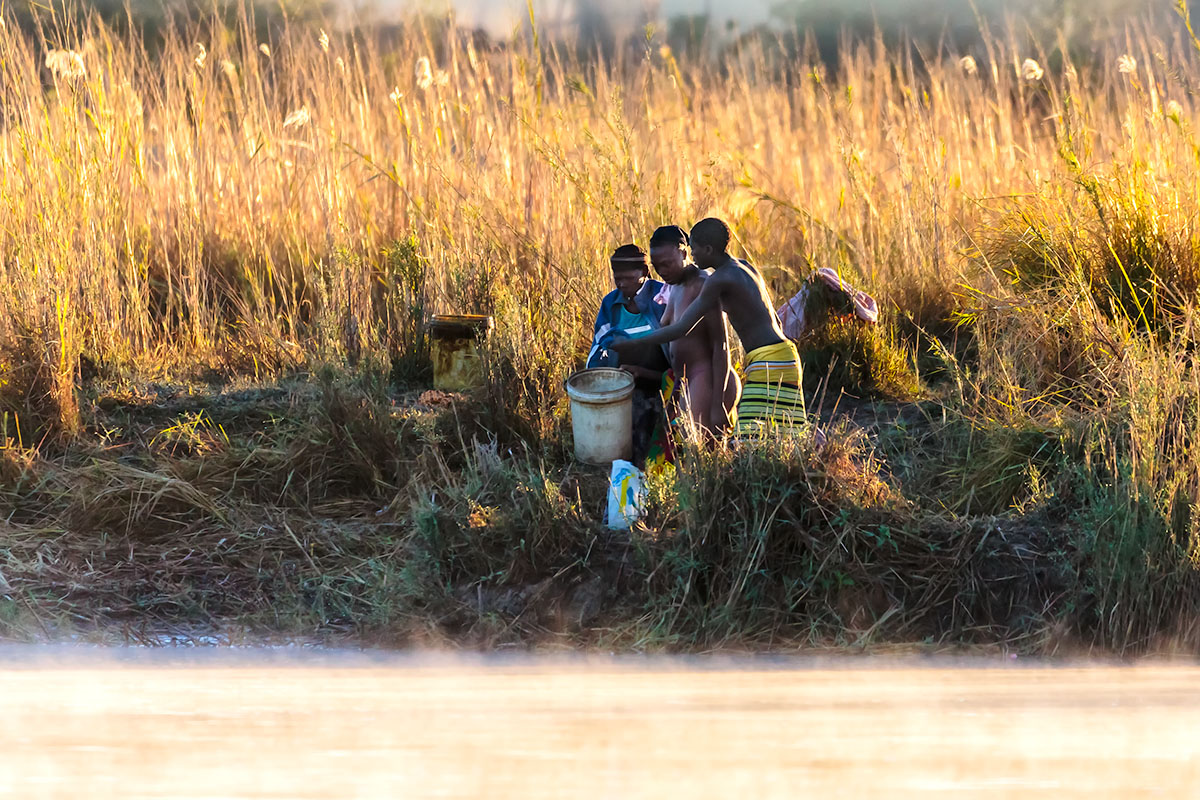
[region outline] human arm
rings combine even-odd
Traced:
[[[703,324],[707,327],[707,334],[712,345],[711,358],[711,370],[712,382],[711,407],[709,412],[710,428],[716,433],[723,431],[728,424],[730,409],[725,406],[725,399],[727,384],[731,376],[729,345],[723,313],[717,312],[707,316]]]
[[[607,365],[611,363],[606,352],[607,346],[606,339],[610,338],[613,329],[610,319],[610,308],[606,297],[600,305],[594,325],[594,330],[592,344],[585,365],[588,368]]]
[[[708,279],[699,295],[677,319],[653,332],[637,339],[636,345],[660,345],[681,338],[692,331],[708,311],[719,307],[723,287],[717,277],[713,276]],[[624,351],[636,346],[632,341],[618,341],[612,343],[611,347],[619,352]]]
[[[634,377],[635,379],[649,381],[661,381],[663,372],[636,365],[622,365],[620,368]]]

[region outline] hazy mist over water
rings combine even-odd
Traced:
[[[358,798],[375,797],[549,800],[592,797],[788,800],[797,797],[971,798],[981,800],[1123,800],[1132,796],[1195,797],[1200,786],[1200,741],[1193,735],[1200,704],[1195,667],[1014,668],[979,659],[971,669],[902,666],[857,657],[828,669],[764,667],[745,659],[734,669],[710,669],[705,661],[642,660],[639,664],[571,664],[542,659],[458,663],[254,664],[91,667],[84,663],[33,669],[0,662],[0,797],[30,798]]]
[[[770,21],[772,7],[779,5],[777,0],[645,0],[534,0],[534,13],[550,26],[568,24],[582,15],[602,16],[615,25],[639,25],[650,19],[667,19],[684,15],[709,14],[720,24],[736,19],[739,27],[750,27]],[[462,18],[498,34],[506,32],[529,18],[526,0],[411,0],[385,0],[381,6],[402,11],[416,7],[451,8]]]
[[[996,19],[1008,17],[1046,27],[1070,29],[1102,20],[1116,22],[1131,15],[1153,10],[1154,4],[1129,0],[936,0],[533,0],[534,12],[542,29],[566,31],[578,27],[589,28],[600,22],[618,34],[630,34],[649,23],[660,24],[690,16],[703,15],[709,17],[709,29],[729,32],[744,31],[765,25],[865,23],[877,22],[886,29],[899,27],[925,29],[944,27],[974,28],[980,16]],[[364,0],[364,7],[386,15],[399,15],[416,10],[440,12],[452,10],[463,24],[486,29],[494,35],[502,36],[528,23],[528,0]],[[1169,11],[1173,3],[1163,0],[1158,11]],[[1199,3],[1188,0],[1194,11]]]

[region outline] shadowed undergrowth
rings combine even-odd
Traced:
[[[445,393],[389,395],[371,379],[326,376],[324,381],[291,380],[283,388],[211,394],[106,395],[86,413],[104,430],[103,440],[54,452],[10,445],[0,452],[5,636],[35,638],[235,627],[261,635],[346,636],[393,644],[447,640],[470,645],[592,645],[678,649],[727,647],[866,646],[887,642],[1002,645],[1028,652],[1051,652],[1068,639],[1133,651],[1195,640],[1195,460],[1188,409],[1174,402],[1159,410],[1163,423],[1129,419],[1122,432],[1079,429],[1054,436],[999,427],[965,430],[963,421],[879,422],[874,437],[845,422],[823,435],[714,448],[684,443],[675,468],[650,480],[646,521],[629,534],[603,527],[606,483],[604,472],[575,465],[558,450],[501,445],[475,400]],[[879,462],[892,451],[912,453],[958,435],[989,453],[992,461]],[[1191,473],[1162,476],[1165,457],[1177,468],[1184,447]],[[900,448],[893,440],[916,429],[927,439]],[[965,468],[979,471],[954,487],[949,476]],[[989,483],[980,477],[1007,470],[1010,480]],[[922,491],[929,481],[941,481],[942,492]],[[1139,436],[1155,430],[1153,451]]]

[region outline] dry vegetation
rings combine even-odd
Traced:
[[[1180,22],[1165,41],[1142,27],[1080,61],[1064,40],[989,36],[976,53],[890,51],[877,41],[850,43],[834,67],[760,41],[711,62],[683,62],[653,42],[598,65],[536,40],[495,48],[441,24],[419,24],[378,38],[283,25],[265,39],[248,19],[197,25],[151,43],[48,17],[32,32],[5,18],[0,54],[0,633],[49,637],[121,624],[239,626],[290,633],[343,630],[401,641],[418,631],[470,641],[590,641],[630,647],[984,641],[1049,652],[1064,638],[1126,651],[1197,642],[1200,451],[1194,303],[1200,278],[1200,144],[1196,137],[1197,46]],[[881,408],[866,432],[839,426],[823,446],[807,440],[684,455],[675,477],[655,484],[648,526],[629,540],[602,530],[603,478],[571,464],[561,380],[581,359],[611,248],[666,224],[723,216],[782,298],[814,267],[832,265],[875,294],[887,311],[879,332],[828,331],[808,357],[822,409],[851,404],[837,390],[921,402]],[[489,388],[474,398],[417,397],[427,373],[424,315],[437,311],[493,313]]]

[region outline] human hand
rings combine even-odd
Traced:
[[[650,371],[643,367],[635,365],[624,365],[626,366],[619,367],[636,379],[641,379],[650,376]]]
[[[603,345],[603,347],[618,353],[631,351],[635,347],[634,340],[622,331],[612,331]]]

